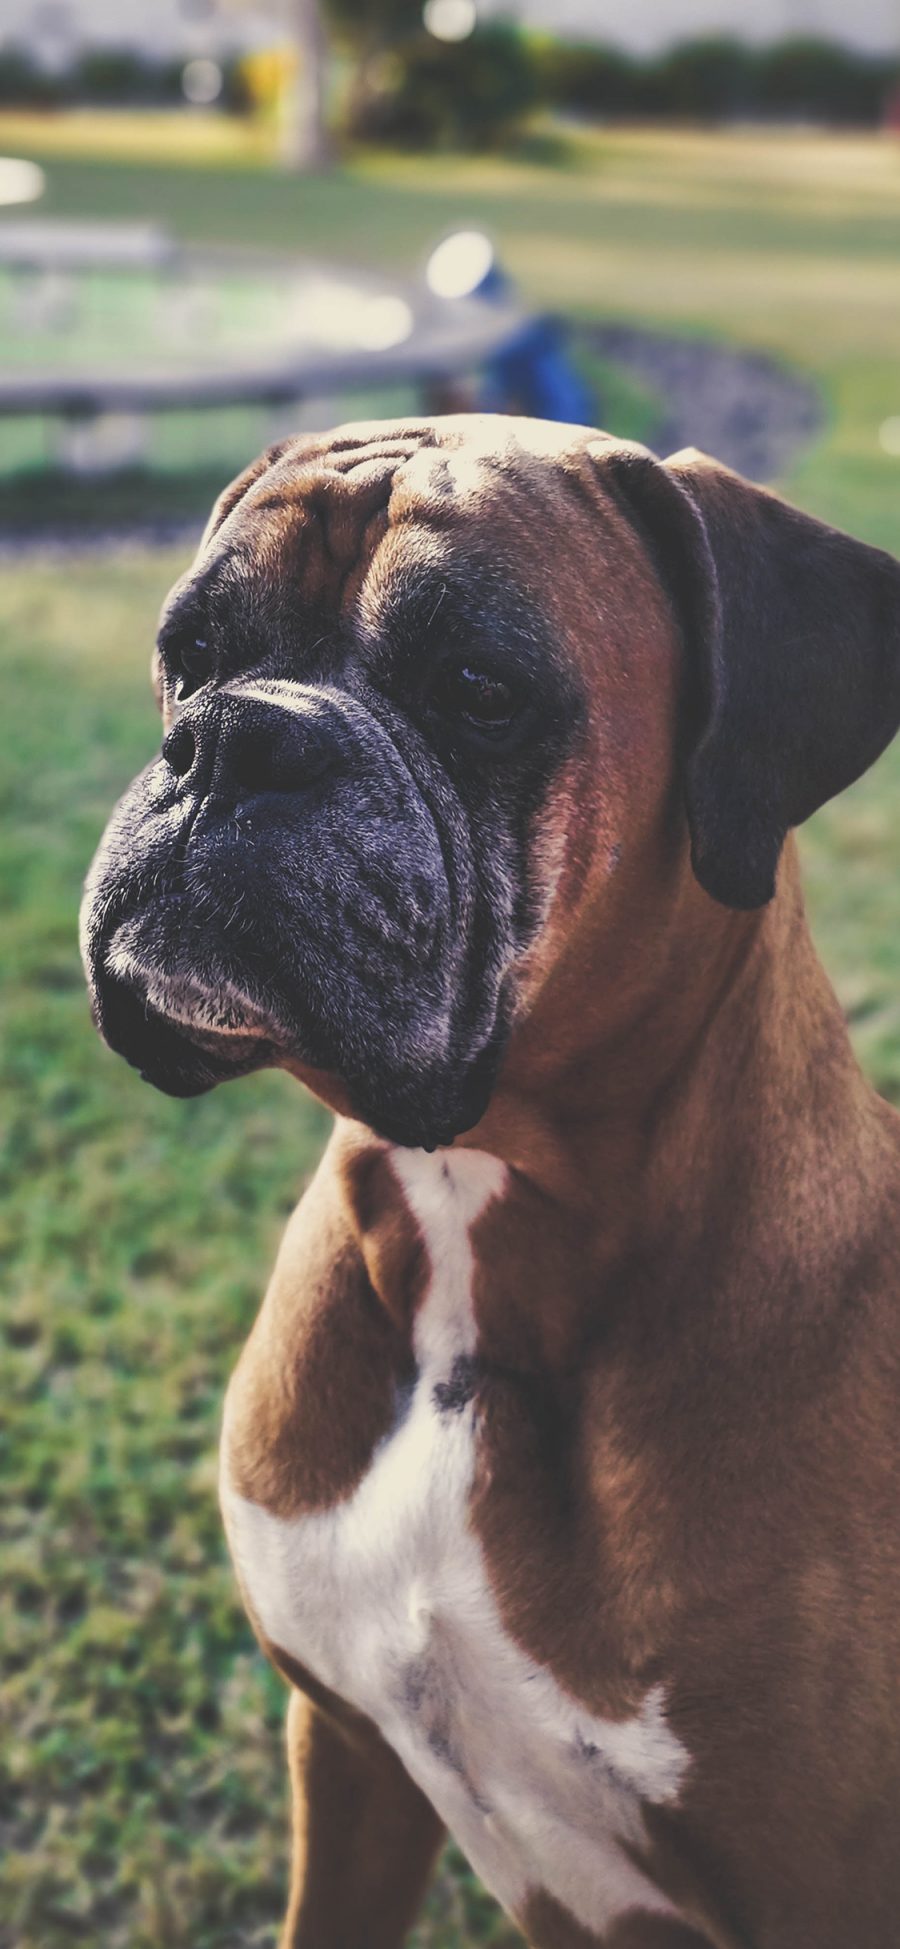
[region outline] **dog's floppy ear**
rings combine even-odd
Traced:
[[[707,892],[724,905],[747,909],[764,905],[774,894],[777,864],[786,833],[861,775],[881,753],[900,725],[900,566],[891,557],[815,520],[691,449],[661,463],[643,450],[611,447],[594,453],[619,493],[636,513],[675,603],[687,650],[688,678],[684,731],[684,787],[695,875]]]

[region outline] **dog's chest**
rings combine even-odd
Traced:
[[[532,1894],[545,1889],[589,1928],[602,1928],[630,1907],[671,1913],[670,1904],[633,1863],[631,1850],[645,1839],[641,1804],[676,1800],[688,1757],[666,1723],[661,1686],[646,1696],[633,1718],[613,1723],[591,1715],[519,1647],[503,1626],[481,1549],[467,1518],[476,1461],[471,1227],[489,1199],[502,1193],[504,1170],[491,1159],[465,1153],[445,1161],[399,1152],[395,1167],[428,1246],[432,1277],[415,1328],[416,1384],[354,1494],[331,1511],[285,1521],[229,1491],[225,1455],[223,1503],[232,1551],[253,1608],[268,1639],[379,1725],[489,1885],[513,1914],[522,1914]]]

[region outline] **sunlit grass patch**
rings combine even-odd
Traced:
[[[38,149],[46,156],[120,161],[130,159],[152,164],[163,161],[219,168],[224,162],[242,164],[271,163],[273,139],[271,130],[259,121],[200,108],[167,110],[73,108],[55,111],[16,111],[5,107],[0,113],[0,144],[5,154]]]

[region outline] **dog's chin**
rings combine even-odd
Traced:
[[[95,1023],[109,1046],[141,1074],[142,1079],[163,1093],[181,1099],[205,1094],[221,1082],[270,1066],[278,1060],[275,1050],[254,1024],[240,1032],[236,1023],[226,1030],[208,1027],[208,1021],[188,1023],[182,996],[177,1017],[169,1017],[142,989],[106,973],[93,985],[92,1004]]]
[[[280,1033],[277,1023],[233,981],[223,977],[212,986],[195,973],[181,970],[174,972],[158,968],[151,962],[145,962],[118,937],[113,941],[106,955],[106,974],[133,991],[153,1015],[198,1041],[228,1039],[240,1042],[257,1039],[277,1044]]]
[[[271,1066],[286,1069],[336,1111],[367,1123],[379,1136],[404,1147],[433,1149],[450,1144],[480,1121],[490,1097],[499,1052],[496,1040],[468,1065],[449,1069],[397,1091],[391,1075],[345,1077],[339,1055],[323,1063],[320,1052],[302,1047],[294,1030],[279,1019],[274,1009],[248,994],[233,977],[206,979],[193,970],[160,968],[151,956],[137,953],[127,925],[108,944],[93,991],[95,1020],[106,1041],[161,1092],[181,1099],[206,1093],[222,1082]]]

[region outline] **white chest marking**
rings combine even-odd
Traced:
[[[584,1927],[601,1932],[630,1908],[674,1915],[672,1905],[635,1865],[628,1850],[646,1840],[641,1805],[675,1802],[690,1758],[666,1723],[663,1686],[652,1688],[631,1720],[617,1723],[593,1716],[508,1637],[467,1512],[475,1462],[474,1412],[459,1379],[476,1348],[470,1231],[480,1212],[505,1188],[505,1168],[496,1160],[475,1152],[423,1153],[397,1150],[390,1160],[430,1251],[431,1281],[415,1322],[416,1383],[406,1412],[376,1452],[367,1475],[350,1498],[322,1514],[285,1520],[239,1497],[227,1484],[227,1427],[221,1497],[232,1553],[266,1636],[378,1724],[489,1886],[514,1916],[540,1888],[561,1901]]]

